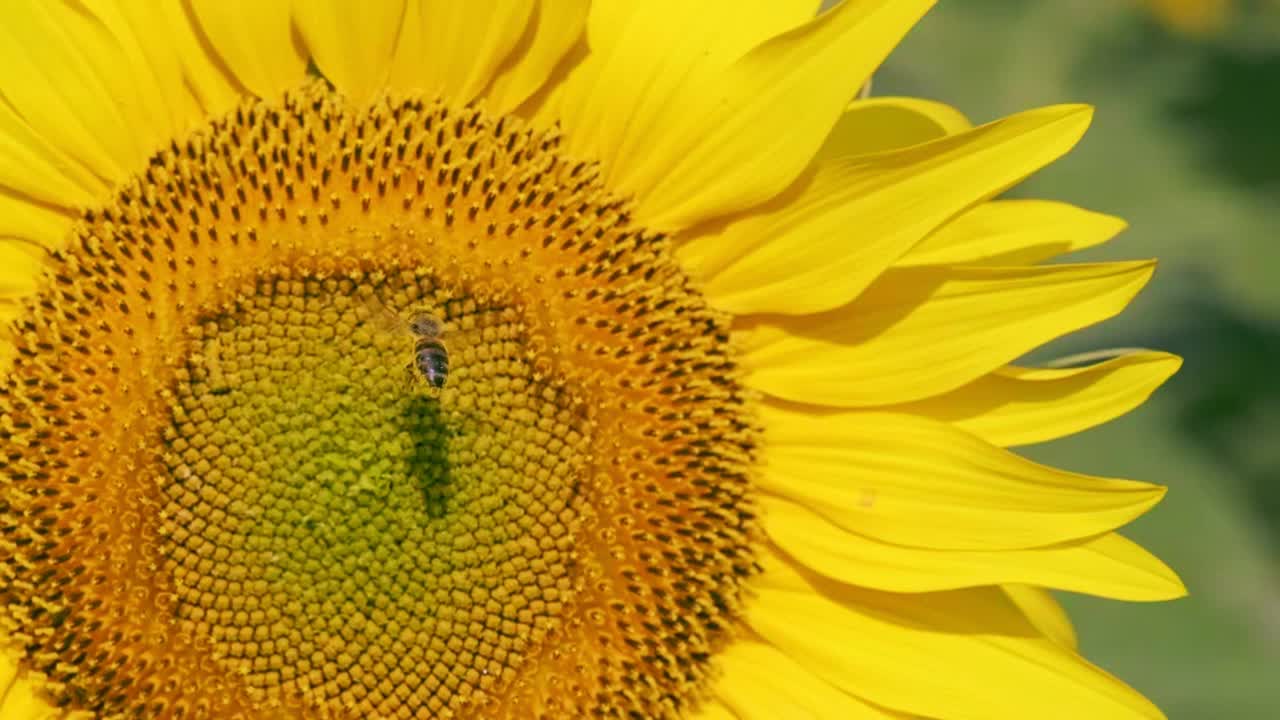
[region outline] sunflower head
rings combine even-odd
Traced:
[[[1070,627],[1043,587],[1146,600],[1177,596],[1182,586],[1159,562],[1111,531],[1158,501],[1159,487],[1042,468],[1001,449],[1081,430],[1133,407],[1177,367],[1174,357],[1143,352],[1076,369],[1007,366],[1037,343],[1114,314],[1150,276],[1149,263],[1039,266],[1039,260],[1110,238],[1120,222],[1058,203],[990,198],[1070,147],[1089,120],[1087,108],[1049,107],[973,129],[958,112],[929,102],[858,95],[866,77],[928,3],[850,0],[816,17],[812,7],[715,8],[542,0],[483,10],[411,0],[358,8],[342,3],[162,6],[21,4],[7,30],[12,47],[41,48],[38,77],[22,52],[0,56],[0,277],[0,568],[6,719],[56,711],[110,717],[481,717],[1050,716],[1055,709],[1152,714],[1155,708],[1075,655]],[[1015,678],[1024,695],[979,690]]]

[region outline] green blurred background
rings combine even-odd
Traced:
[[[1036,356],[1051,357],[1093,348],[1143,346],[1171,350],[1187,359],[1182,371],[1143,408],[1109,425],[1024,452],[1035,459],[1074,470],[1157,481],[1171,487],[1166,501],[1128,531],[1180,572],[1192,595],[1174,603],[1139,605],[1067,595],[1087,656],[1149,695],[1174,719],[1280,719],[1280,13],[1275,5],[1242,3],[1228,28],[1213,35],[1189,36],[1159,25],[1135,4],[1112,0],[963,0],[942,3],[917,27],[876,76],[874,94],[927,96],[956,106],[977,123],[1036,106],[1067,101],[1096,105],[1094,124],[1081,146],[1010,194],[1064,200],[1126,218],[1132,226],[1114,242],[1076,257],[1089,260],[1158,257],[1162,262],[1153,282],[1122,317],[1055,343]]]

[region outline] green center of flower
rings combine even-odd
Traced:
[[[412,335],[394,333],[373,308],[436,295],[429,279],[402,274],[407,286],[359,284],[388,298],[357,297],[353,280],[270,279],[192,328],[193,351],[176,395],[167,453],[162,532],[180,616],[213,639],[218,657],[262,692],[309,692],[318,700],[345,696],[366,714],[388,714],[410,697],[413,705],[446,707],[511,680],[526,658],[561,621],[564,601],[572,595],[585,423],[570,394],[535,379],[519,314],[506,307],[485,307],[464,298],[447,299],[440,309],[453,365],[446,388],[438,392],[414,378]]]

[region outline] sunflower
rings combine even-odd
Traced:
[[[342,718],[1044,718],[1159,717],[1152,704],[1078,655],[1072,628],[1049,588],[1145,602],[1184,594],[1173,572],[1115,531],[1161,499],[1162,487],[1045,468],[1004,449],[1077,432],[1134,408],[1179,366],[1170,354],[1136,351],[1086,366],[1037,368],[1009,364],[1043,342],[1116,314],[1151,276],[1153,263],[1044,264],[1119,233],[1122,221],[1052,201],[992,199],[1071,148],[1091,120],[1087,106],[1047,106],[974,128],[955,109],[918,99],[853,97],[929,4],[926,0],[847,0],[819,15],[816,2],[447,2],[30,2],[6,5],[0,45],[0,354],[3,717]]]

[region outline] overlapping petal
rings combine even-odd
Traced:
[[[1114,529],[1145,512],[1163,496],[1165,489],[1150,484],[1075,474],[1033,463],[940,422],[902,414],[855,411],[819,416],[767,403],[760,407],[767,449],[766,472],[759,478],[762,489],[800,504],[842,528],[887,542],[917,548],[964,550],[1002,550],[1039,547],[1095,536]]]
[[[958,264],[1006,265],[1033,264],[1060,255],[1080,250],[1106,242],[1125,229],[1127,224],[1119,218],[1082,209],[1065,203],[1041,200],[997,200],[978,205],[953,219],[912,248],[894,264],[900,267]]]
[[[915,595],[890,594],[802,576],[774,556],[765,556],[761,588],[748,610],[750,624],[761,636],[827,682],[878,704],[917,715],[972,720],[1041,718],[1067,720],[1082,718],[1162,718],[1162,714],[1142,696],[1073,653],[1069,648],[1042,635],[998,587]]]
[[[190,6],[202,35],[206,38],[211,49],[245,88],[260,97],[271,98],[298,84],[305,76],[308,57],[293,29],[289,3],[251,0],[190,0]]]
[[[180,3],[164,3],[151,8],[143,3],[86,2],[84,6],[23,1],[7,9],[0,56],[0,237],[17,238],[57,248],[77,211],[100,200],[164,144],[208,115],[228,109],[238,96],[234,81],[205,51]]]
[[[593,6],[587,37],[592,53],[570,76],[546,116],[578,130],[567,139],[572,152],[602,159],[611,188],[638,197],[638,215],[651,225],[671,230],[764,201],[791,183],[808,164],[859,85],[931,3],[927,1],[848,0],[820,17],[788,32],[788,25],[801,20],[813,4],[602,3]],[[849,87],[830,81],[833,76],[848,77]],[[714,37],[712,48],[693,39]]]
[[[1071,149],[1087,127],[1092,112],[1085,106],[1059,106],[1026,112],[962,133],[896,151],[830,160],[790,190],[719,231],[693,239],[680,249],[681,262],[703,283],[703,290],[717,307],[736,314],[757,313],[805,314],[825,311],[850,301],[906,251],[947,220],[968,207],[1001,192]]]
[[[186,131],[201,118],[227,110],[240,94],[234,79],[213,55],[179,2],[162,4],[89,2],[84,5],[22,1],[7,6],[5,22],[0,32],[0,94],[13,111],[48,144],[109,186],[127,177],[176,133]],[[256,4],[245,18],[255,27],[278,3]],[[77,171],[63,164],[73,179]]]
[[[1007,268],[963,267],[925,267],[888,270],[853,302],[831,311],[807,316],[768,316],[739,325],[750,386],[775,396],[797,401],[845,407],[897,404],[945,393],[978,378],[1051,339],[1101,321],[1119,312],[1147,281],[1154,269],[1150,261]]]
[[[308,0],[293,4],[294,21],[312,59],[322,73],[356,105],[367,103],[386,88],[406,15],[407,0],[387,0],[371,3],[355,3],[344,0]]]
[[[674,106],[687,92],[687,85],[705,74],[723,74],[725,67],[753,46],[814,16],[819,4],[810,0],[738,3],[725,1],[686,3],[673,0],[639,3],[622,0],[600,0],[591,3],[586,42],[589,51],[572,69],[539,115],[543,123],[559,122],[574,130],[564,139],[570,149],[581,156],[602,160],[608,178],[624,192],[633,189],[623,183],[631,156],[658,142],[682,109]],[[682,32],[669,32],[672,27],[680,27]]]
[[[960,111],[943,103],[918,98],[886,96],[855,100],[840,117],[815,156],[815,162],[898,149],[934,140],[971,129],[972,125]]]
[[[214,52],[186,3],[174,2],[147,3],[143,2],[123,2],[113,6],[125,16],[157,79],[157,92],[165,98],[172,112],[177,114],[174,123],[174,133],[187,131],[213,117],[229,112],[244,96],[245,87],[235,78],[233,71]],[[291,42],[281,37],[280,42]]]
[[[878,540],[840,527],[803,506],[781,498],[768,496],[760,499],[770,538],[794,560],[828,577],[859,586],[895,592],[919,593],[1007,583],[1023,583],[1130,601],[1168,600],[1185,595],[1185,588],[1169,568],[1139,546],[1114,533],[1042,547],[998,550],[941,550],[906,546]]]
[[[1065,610],[1049,591],[1036,586],[1015,585],[1003,585],[1004,592],[1035,627],[1047,637],[1073,650],[1078,648],[1078,638],[1074,627]]]
[[[39,203],[30,198],[0,188],[0,243],[26,242],[49,248],[56,248],[62,245],[67,231],[74,221],[75,215],[71,210]],[[16,272],[16,268],[3,268],[6,275]]]
[[[586,46],[582,36],[590,4],[588,0],[540,0],[536,4],[532,21],[517,47],[498,69],[491,85],[485,93],[485,102],[494,113],[511,113],[551,80],[555,69],[566,60],[566,56],[575,45]]]
[[[133,77],[141,88],[140,99],[148,104],[157,122],[167,117],[167,138],[189,130],[209,114],[226,111],[240,94],[228,70],[210,56],[200,38],[184,3],[158,2],[119,2],[112,0],[91,0],[83,4],[120,45],[129,61]]]
[[[879,708],[836,688],[777,649],[765,643],[747,640],[733,642],[718,658],[722,674],[716,685],[716,695],[741,720],[820,720],[824,718],[839,718],[843,720],[890,720],[903,715]]]
[[[145,159],[148,149],[140,140],[135,121],[146,119],[142,113],[129,111],[138,105],[136,90],[129,81],[128,67],[118,46],[108,41],[86,49],[81,43],[93,29],[82,23],[68,23],[69,14],[55,3],[17,2],[6,7],[5,22],[0,24],[0,96],[31,128],[37,128],[44,138],[108,183],[122,179]]]
[[[105,193],[107,188],[102,179],[94,175],[83,166],[45,140],[7,103],[0,102],[0,185],[10,194],[31,201],[63,209],[83,207]]]
[[[535,5],[527,0],[501,0],[483,3],[457,2],[453,0],[407,0],[404,16],[390,69],[389,84],[395,89],[422,93],[428,97],[445,97],[461,105],[470,102],[491,82],[498,68],[513,52],[526,32]]]
[[[1099,425],[1122,415],[1139,406],[1181,366],[1181,358],[1167,353],[1150,351],[1128,353],[1103,362],[1077,368],[1032,368],[1009,366],[999,369],[949,393],[886,409],[915,413],[947,421],[996,445],[1007,447],[1040,442],[1066,436]]]

